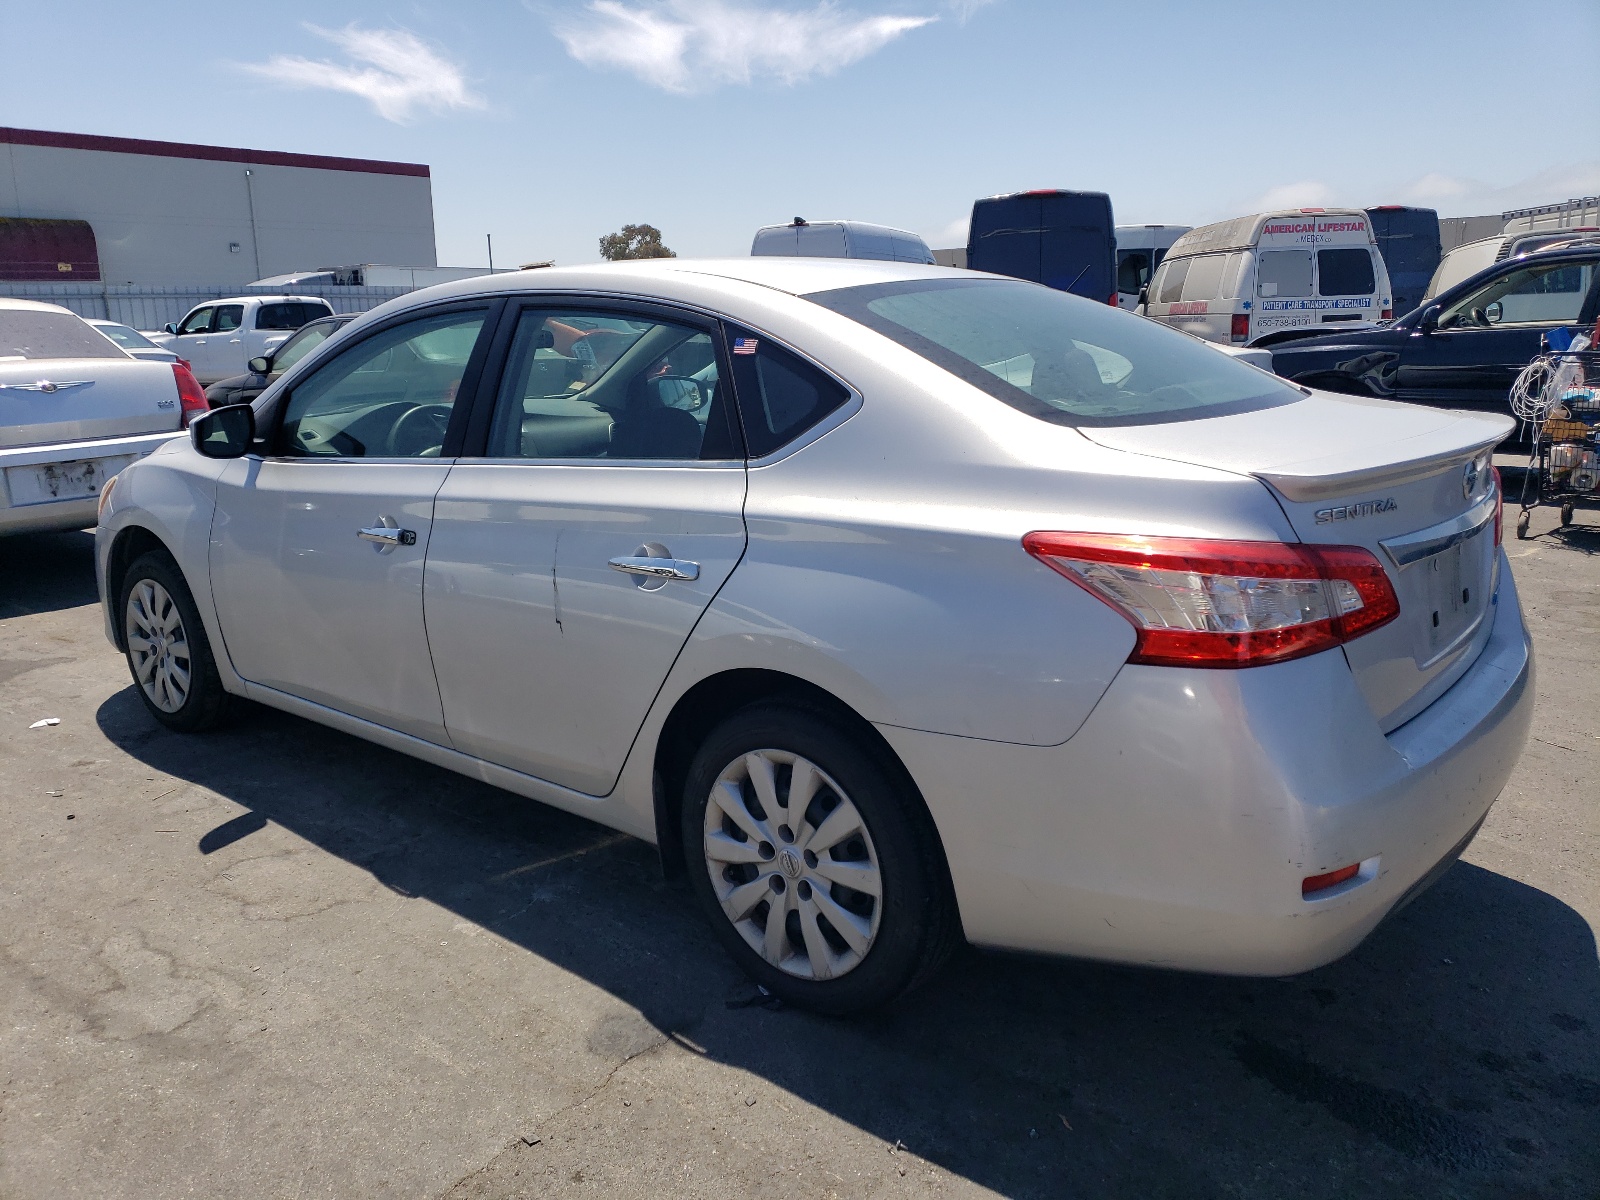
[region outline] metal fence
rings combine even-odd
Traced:
[[[0,296],[30,299],[64,306],[84,317],[112,320],[143,330],[160,330],[166,323],[179,321],[193,306],[228,296],[269,295],[285,292],[280,288],[203,286],[163,287],[85,283],[32,283],[0,282]],[[288,290],[294,294],[326,298],[337,313],[362,312],[415,289],[401,286],[368,286],[300,285]]]

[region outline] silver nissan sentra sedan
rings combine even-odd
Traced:
[[[1297,973],[1342,956],[1457,858],[1504,786],[1529,729],[1534,664],[1500,535],[1500,488],[1489,457],[1509,420],[1308,391],[1133,315],[1018,280],[906,263],[762,258],[613,264],[473,278],[401,297],[343,328],[248,406],[222,408],[116,479],[103,498],[96,557],[107,628],[154,719],[182,732],[207,729],[247,696],[655,842],[745,971],[786,1001],[833,1013],[878,1005],[931,976],[962,938],[981,945],[1241,975]]]

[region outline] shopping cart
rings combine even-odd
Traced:
[[[1531,510],[1541,504],[1560,505],[1561,526],[1571,525],[1577,506],[1600,507],[1600,445],[1596,437],[1600,421],[1600,351],[1587,350],[1545,353],[1535,358],[1519,376],[1511,392],[1512,411],[1530,427],[1533,448],[1524,478],[1516,529],[1519,540],[1528,536]]]

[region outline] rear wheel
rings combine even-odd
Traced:
[[[683,840],[697,897],[722,942],[744,970],[768,990],[791,1004],[838,1015],[883,1004],[934,974],[960,939],[938,851],[919,799],[873,750],[814,710],[784,705],[763,705],[735,714],[709,735],[689,770],[683,812]]]
[[[231,698],[222,686],[202,622],[180,570],[166,553],[153,552],[142,555],[131,566],[121,582],[119,607],[129,669],[146,709],[162,724],[178,732],[197,732],[217,726],[228,714]]]

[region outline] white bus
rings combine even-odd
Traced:
[[[1361,209],[1298,209],[1252,215],[1195,229],[1176,240],[1147,288],[1142,313],[1205,339],[1223,344],[1244,345],[1285,331],[1330,332],[1339,327],[1370,325],[1393,318],[1390,284],[1367,214]]]
[[[1179,225],[1147,224],[1115,226],[1118,306],[1125,310],[1133,310],[1139,302],[1139,295],[1174,243],[1180,236],[1190,231],[1191,227]]]

